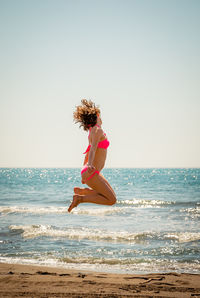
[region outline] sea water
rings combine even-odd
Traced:
[[[70,213],[66,212],[72,199],[74,187],[83,187],[80,178],[80,169],[62,168],[1,168],[0,173],[0,262],[45,265],[76,269],[123,273],[177,272],[200,273],[200,169],[146,169],[122,168],[104,169],[103,174],[115,190],[117,197],[117,203],[113,206],[107,206],[91,204],[81,204]]]

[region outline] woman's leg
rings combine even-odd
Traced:
[[[98,174],[104,179],[104,181],[110,189],[113,194],[115,197],[116,199],[116,195],[113,189],[109,183],[101,173]]]
[[[106,179],[100,174],[95,174],[91,179],[86,181],[86,184],[93,190],[97,192],[92,192],[84,195],[80,195],[78,194],[73,196],[73,201],[68,210],[69,213],[73,208],[78,206],[81,203],[92,203],[106,205],[112,205],[116,203],[116,196],[113,189],[112,188]]]

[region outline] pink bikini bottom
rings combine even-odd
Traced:
[[[89,177],[85,179],[85,181],[90,180],[95,174],[99,174],[100,172],[97,170],[95,170]],[[82,169],[81,171],[81,175],[85,172],[87,171],[88,167],[86,164]]]

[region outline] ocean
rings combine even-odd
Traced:
[[[151,168],[147,169],[131,168],[105,168],[102,172],[117,193],[117,203],[113,206],[106,206],[91,204],[81,204],[70,213],[66,212],[72,198],[74,186],[82,187],[79,168],[0,168],[0,262],[54,266],[82,270],[89,270],[102,272],[125,273],[175,272],[200,273],[200,169],[196,168],[179,169],[165,168]]]

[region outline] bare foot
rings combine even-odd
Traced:
[[[82,196],[78,195],[74,195],[73,198],[73,200],[71,204],[68,209],[68,212],[71,212],[72,209],[78,206],[81,202]]]
[[[95,193],[96,195],[96,191],[92,189],[88,188],[83,188],[75,187],[74,190],[75,195],[76,194],[83,195],[94,194]]]

